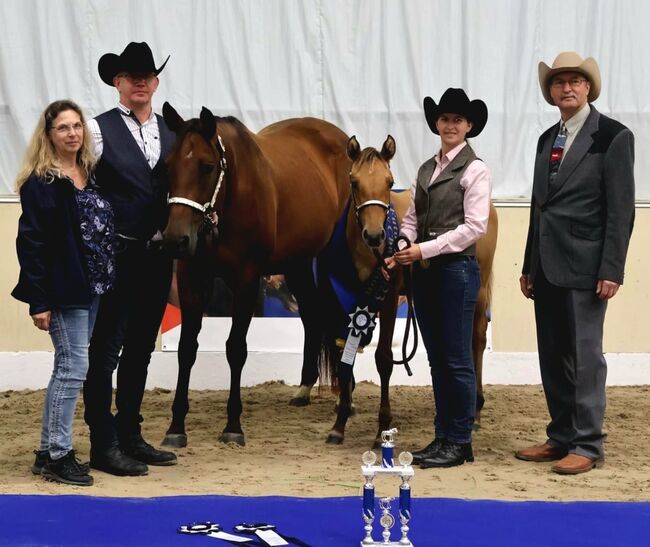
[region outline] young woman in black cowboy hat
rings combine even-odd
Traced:
[[[487,121],[487,107],[483,101],[469,99],[462,89],[448,88],[437,105],[429,96],[424,99],[424,109],[429,128],[442,139],[440,150],[420,167],[412,189],[412,203],[401,224],[401,232],[413,245],[396,253],[388,264],[413,265],[413,292],[416,315],[430,364],[436,409],[434,440],[424,449],[414,452],[414,461],[424,467],[449,467],[473,460],[471,438],[476,402],[476,383],[471,347],[474,309],[480,285],[479,267],[475,257],[475,243],[486,233],[490,206],[491,180],[488,168],[475,154],[466,139],[480,134]]]

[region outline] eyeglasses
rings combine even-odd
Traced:
[[[568,80],[558,79],[554,79],[551,83],[551,87],[555,89],[562,89],[568,83],[572,89],[576,89],[580,87],[582,83],[588,81],[587,79],[583,78],[572,78]]]
[[[53,130],[62,135],[73,131],[77,133],[83,131],[83,125],[80,121],[76,123],[71,125],[64,124],[52,127]]]
[[[147,74],[139,73],[128,73],[124,72],[126,73],[121,73],[117,75],[117,77],[126,78],[129,82],[133,84],[138,82],[143,81],[148,84],[156,78],[156,75],[152,73]]]

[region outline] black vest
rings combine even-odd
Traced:
[[[432,240],[464,223],[464,190],[460,183],[460,179],[470,163],[478,158],[468,143],[460,152],[429,186],[429,182],[436,165],[435,157],[424,163],[418,173],[415,198],[418,232],[417,243]],[[475,244],[457,254],[470,255],[475,255]]]
[[[165,159],[175,140],[175,134],[169,130],[161,116],[156,115],[161,141],[161,152],[159,160],[152,169],[123,119],[123,114],[116,108],[96,117],[103,138],[103,152],[96,169],[96,180],[100,192],[111,204],[114,210],[116,233],[147,241],[158,230],[163,230],[167,222],[168,208],[167,204],[168,182]]]

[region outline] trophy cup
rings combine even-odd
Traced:
[[[394,442],[394,435],[398,432],[397,428],[381,432],[382,446],[382,458],[381,465],[375,465],[377,457],[373,451],[366,451],[362,456],[362,474],[366,481],[363,488],[363,514],[365,536],[361,542],[361,546],[373,545],[414,546],[408,537],[409,528],[408,524],[411,518],[411,493],[409,481],[414,475],[414,471],[411,465],[413,457],[409,452],[401,452],[398,458],[399,465],[395,465],[393,458]],[[388,475],[397,476],[402,480],[399,489],[399,517],[402,536],[399,541],[390,541],[391,529],[395,523],[395,518],[391,511],[391,503],[396,498],[384,497],[379,499],[379,507],[381,511],[379,522],[383,528],[382,535],[383,541],[375,541],[372,536],[373,524],[375,517],[375,488],[373,482],[376,475]]]

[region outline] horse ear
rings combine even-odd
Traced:
[[[201,128],[201,134],[205,139],[206,141],[210,142],[216,133],[216,120],[214,116],[210,110],[203,106],[200,114]]]
[[[348,158],[354,162],[359,156],[361,151],[359,143],[356,138],[356,135],[349,138],[347,145],[347,154]]]
[[[170,104],[169,102],[165,102],[162,109],[163,115],[165,122],[169,129],[175,133],[179,133],[178,132],[184,123],[184,120]]]
[[[394,138],[390,135],[388,135],[383,145],[380,153],[383,159],[388,162],[394,157],[396,150],[396,144]]]

